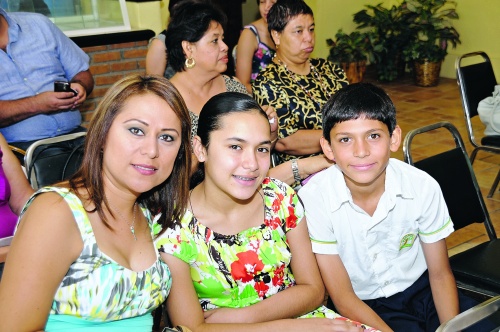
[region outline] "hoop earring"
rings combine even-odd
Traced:
[[[195,58],[190,57],[185,60],[185,64],[186,68],[190,69],[194,67],[196,63],[194,59]]]

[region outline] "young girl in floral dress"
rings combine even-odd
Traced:
[[[321,305],[324,298],[324,288],[315,259],[312,253],[302,206],[292,188],[280,181],[266,176],[270,165],[270,127],[266,114],[252,98],[241,93],[227,92],[212,97],[202,109],[197,134],[193,139],[194,151],[204,171],[204,179],[191,191],[189,209],[183,219],[166,230],[157,240],[157,246],[172,272],[172,289],[167,301],[169,317],[174,325],[184,325],[194,331],[247,331],[271,330],[302,331],[373,331],[357,322],[352,322]],[[311,319],[292,319],[298,317]]]

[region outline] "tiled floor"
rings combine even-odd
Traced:
[[[440,121],[448,121],[452,123],[458,128],[467,147],[468,152],[472,152],[472,146],[468,140],[459,92],[456,80],[452,79],[441,78],[438,87],[417,87],[409,76],[390,83],[381,83],[370,79],[371,75],[368,75],[367,81],[373,82],[386,90],[396,105],[398,122],[402,129],[404,135],[412,129]],[[492,198],[485,198],[499,169],[500,161],[500,155],[494,155],[490,153],[479,152],[473,165],[479,184],[497,234],[500,234],[500,192],[497,190]],[[487,240],[487,236],[482,224],[475,224],[454,232],[447,240],[450,255],[467,249]],[[427,140],[416,137],[412,143],[414,160],[418,160],[420,156],[424,156],[426,151],[436,152],[443,148],[454,144],[446,130],[437,131],[435,135],[427,136]],[[393,157],[403,160],[402,145]],[[475,119],[480,130],[476,135],[482,136],[482,126],[479,119]]]

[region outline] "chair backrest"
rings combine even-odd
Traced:
[[[480,101],[491,95],[497,82],[495,76],[489,57],[485,52],[471,52],[458,57],[455,64],[457,77],[457,82],[459,87],[469,138],[474,146],[480,145],[475,142],[474,134],[471,120],[470,119],[478,115],[477,109]],[[473,64],[463,65],[466,59],[482,60]]]
[[[53,184],[67,179],[75,173],[80,166],[83,155],[83,146],[86,132],[79,132],[40,140],[34,143],[26,149],[25,164],[28,179],[31,185],[34,189]]]
[[[426,172],[430,175],[439,183],[452,220],[457,230],[473,223],[483,223],[491,240],[497,237],[479,187],[462,139],[457,129],[450,122],[440,122],[435,124],[412,130],[406,136],[403,144],[403,148],[406,162]],[[411,153],[411,145],[413,138],[417,135],[425,133],[440,128],[448,129],[455,142],[455,147],[447,151],[430,156],[416,162],[414,162]]]
[[[465,311],[456,316],[447,322],[442,324],[435,332],[453,332],[460,331],[469,327],[472,326],[471,330],[474,328],[474,324],[481,321],[486,318],[499,311],[500,311],[500,296],[496,296]],[[493,331],[498,331],[496,327]]]

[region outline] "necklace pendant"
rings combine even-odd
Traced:
[[[130,230],[133,236],[135,241],[137,241],[137,239],[135,233],[135,229],[133,225],[131,227],[130,225]]]

